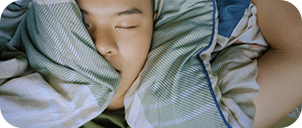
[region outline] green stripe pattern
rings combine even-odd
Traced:
[[[209,0],[155,0],[156,11],[160,13],[156,21],[151,51],[148,57],[146,64],[141,73],[140,86],[135,93],[140,97],[146,118],[153,127],[168,128],[172,127],[175,128],[193,127],[222,128],[226,126],[220,114],[211,91],[212,88],[210,80],[207,75],[210,68],[209,61],[216,42],[211,38],[217,34],[217,14],[213,13],[216,10],[215,1]],[[76,3],[72,0],[33,0],[29,9],[25,11],[16,34],[20,34],[20,38],[21,42],[16,41],[15,44],[21,43],[22,49],[26,52],[30,64],[34,70],[42,74],[51,74],[67,82],[78,84],[89,87],[98,103],[102,112],[111,101],[117,91],[120,79],[118,73],[98,54],[90,37],[82,21],[81,13]],[[12,44],[6,44],[6,49],[13,49]],[[10,35],[6,35],[8,39]]]
[[[218,110],[210,91],[211,85],[198,57],[207,63],[210,57],[210,53],[214,46],[212,37],[215,32],[212,27],[217,24],[213,21],[217,20],[214,13],[215,6],[212,0],[157,0],[156,3],[159,13],[155,27],[152,49],[150,53],[146,64],[141,75],[141,86],[137,89],[137,94],[141,99],[145,115],[148,121],[153,127],[164,128],[204,127],[211,128],[217,127],[221,128],[226,127]],[[199,57],[198,54],[200,51],[204,51]]]
[[[118,73],[98,54],[90,37],[85,27],[82,22],[82,16],[77,4],[73,1],[66,2],[50,1],[45,0],[45,1],[40,0],[40,1],[33,2],[32,6],[28,11],[27,17],[23,21],[24,30],[21,32],[22,38],[22,42],[30,63],[33,69],[40,72],[48,72],[65,81],[88,86],[94,95],[103,111],[111,101],[115,94],[118,88],[120,79]],[[53,2],[55,3],[48,3]]]

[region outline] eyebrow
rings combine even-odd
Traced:
[[[134,7],[128,10],[116,13],[116,16],[127,15],[139,14],[143,14],[142,11]],[[84,14],[89,15],[93,15],[91,13],[85,10],[80,8],[80,11]]]
[[[117,16],[126,15],[140,14],[143,14],[141,13],[143,12],[138,9],[134,7],[135,8],[132,8],[128,10],[120,12],[117,13]]]

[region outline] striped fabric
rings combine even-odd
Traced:
[[[4,10],[0,24],[1,48],[1,77],[2,84],[0,90],[0,104],[4,118],[14,126],[23,127],[78,127],[97,116],[108,106],[116,92],[119,84],[119,75],[115,71],[97,52],[91,39],[82,22],[81,13],[76,3],[72,0],[21,0],[11,4]],[[15,57],[16,62],[26,66],[21,67],[17,65],[8,65],[4,63]],[[25,52],[26,57],[13,53],[18,50]],[[6,72],[17,72],[11,75],[3,73]],[[30,70],[29,73],[23,73],[24,70]],[[16,79],[10,80],[12,78]]]
[[[24,25],[23,33],[27,35],[22,37],[23,45],[29,60],[29,62],[34,70],[38,71],[43,70],[68,82],[86,85],[90,85],[88,86],[104,110],[108,104],[109,104],[114,95],[119,84],[119,76],[114,70],[97,52],[89,35],[81,21],[81,14],[75,2],[71,0],[70,1],[48,0],[36,0],[38,1],[33,1],[32,6],[28,11],[28,15],[24,21]]]
[[[215,100],[210,81],[204,64],[209,64],[210,55],[215,45],[213,38],[217,33],[217,15],[214,10],[216,10],[215,1],[209,0],[155,0],[157,6],[156,10],[159,12],[155,26],[152,48],[145,66],[140,76],[140,85],[136,92],[135,97],[132,102],[137,103],[128,108],[126,107],[126,111],[132,107],[138,108],[139,104],[142,104],[138,111],[143,111],[144,114],[135,115],[135,110],[128,113],[128,122],[131,127],[181,128],[186,127],[217,127],[221,128],[226,127],[227,123],[223,119]],[[148,122],[142,124],[139,122]],[[146,121],[139,119],[146,119]]]
[[[115,71],[98,53],[82,21],[82,16],[75,0],[21,0],[10,4],[3,13],[0,23],[0,52],[1,56],[0,67],[0,105],[4,118],[10,123],[18,127],[79,127],[103,112],[114,96],[119,84],[119,76]],[[153,127],[168,128],[199,127],[214,128],[251,126],[254,114],[254,107],[243,109],[236,103],[231,104],[232,108],[226,105],[227,99],[221,98],[223,93],[216,73],[221,67],[210,64],[212,53],[215,47],[218,30],[218,16],[216,2],[212,0],[155,0],[155,9],[159,14],[156,20],[154,35],[151,51],[148,57],[146,64],[137,80],[138,86],[134,90],[127,105],[125,106],[127,123],[133,127]],[[242,103],[251,103],[250,100],[242,99]],[[250,115],[240,121],[240,117],[246,117],[246,111]],[[236,99],[236,95],[230,98]],[[241,124],[246,120],[247,124]]]

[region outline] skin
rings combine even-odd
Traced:
[[[118,91],[113,100],[107,108],[107,110],[116,110],[124,107],[124,102],[123,102],[125,94],[128,89],[133,83],[138,76],[144,65],[150,48],[153,31],[153,21],[156,16],[153,12],[153,9],[150,0],[77,0],[78,4],[85,19],[89,34],[94,42],[96,48],[99,53],[119,74],[121,79]]]
[[[266,54],[259,59],[258,64],[259,73],[258,71],[257,81],[260,86],[260,93],[255,101],[256,109],[256,114],[253,128],[266,128],[274,124],[288,114],[300,104],[302,103],[302,84],[301,86],[302,81],[301,77],[302,71],[302,51],[301,53],[302,45],[302,23],[301,16],[298,10],[291,4],[282,0],[251,0],[256,6],[258,11],[257,14],[257,21],[261,31],[271,48]]]
[[[257,21],[261,31],[271,48],[264,56],[259,59],[258,64],[259,70],[257,80],[261,89],[259,97],[255,100],[256,110],[254,128],[264,128],[269,127],[288,114],[302,102],[302,92],[300,94],[302,79],[292,76],[301,76],[302,72],[302,52],[300,52],[302,48],[302,36],[300,36],[302,26],[301,17],[297,9],[289,3],[281,0],[251,0],[256,6],[258,11],[257,16]],[[145,63],[151,42],[153,29],[153,17],[157,15],[153,13],[151,3],[149,0],[78,0],[78,4],[81,9],[88,26],[88,30],[92,38],[99,53],[119,72],[121,79],[120,87],[112,102],[106,110],[116,110],[124,106],[123,101],[126,92],[138,75]],[[118,15],[120,12],[124,12],[122,15]],[[132,9],[137,8],[139,11]]]

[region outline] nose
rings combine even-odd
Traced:
[[[93,32],[92,35],[93,41],[94,39],[95,46],[97,50],[103,57],[107,58],[115,55],[118,54],[118,46],[117,46],[115,37],[114,33],[111,32],[107,30],[97,30]]]

